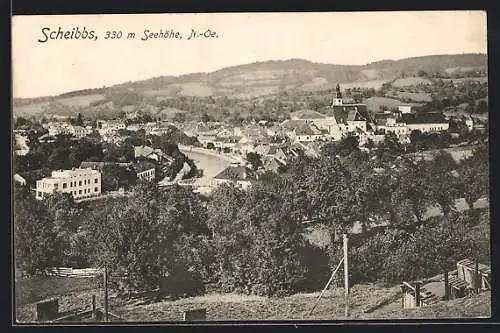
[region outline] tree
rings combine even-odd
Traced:
[[[81,113],[78,113],[76,123],[76,125],[80,126],[84,126],[84,123]]]
[[[247,154],[246,159],[252,166],[252,169],[255,171],[259,169],[259,168],[263,166],[262,160],[260,154],[253,152],[251,152]]]
[[[128,188],[133,185],[137,182],[137,177],[135,173],[129,169],[119,165],[115,164],[105,164],[102,169],[102,177],[101,184],[103,192],[112,191],[116,191],[121,187]]]
[[[456,169],[457,165],[451,155],[444,151],[439,151],[437,155],[428,164],[429,183],[432,197],[433,197],[434,201],[438,203],[444,215],[447,216],[454,209],[457,192],[455,186],[456,180],[452,172]]]
[[[425,212],[435,202],[431,195],[431,189],[428,175],[425,163],[422,159],[418,160],[408,158],[402,160],[397,167],[397,171],[393,173],[390,182],[392,189],[390,204],[391,204],[391,219],[393,224],[398,227],[411,230],[422,224]]]
[[[488,151],[485,147],[476,149],[472,157],[471,157],[462,161],[457,170],[459,175],[458,179],[459,183],[457,187],[459,194],[464,197],[471,211],[473,210],[473,204],[479,199],[484,196],[487,196],[489,192],[489,166]]]
[[[57,258],[58,254],[55,240],[56,236],[54,232],[50,213],[41,201],[37,200],[31,195],[15,190],[14,207],[14,236],[15,268],[32,275],[37,271],[51,266],[57,263]]]
[[[337,155],[343,156],[347,156],[353,152],[359,150],[359,139],[355,136],[350,134],[344,137],[336,142],[330,142],[321,147],[321,155],[333,157]]]
[[[99,266],[107,265],[111,272],[125,276],[120,288],[128,290],[151,290],[156,288],[163,276],[180,274],[186,280],[194,282],[191,278],[191,273],[187,268],[192,263],[189,253],[179,250],[186,236],[206,235],[207,229],[204,223],[206,219],[206,211],[197,196],[191,190],[178,186],[172,186],[166,191],[160,192],[157,186],[149,183],[139,183],[133,189],[130,197],[124,198],[118,201],[112,201],[92,213],[89,217],[89,221],[86,229],[94,249],[92,261]]]
[[[475,108],[474,109],[474,113],[479,114],[488,113],[488,105],[487,101],[483,100],[479,100]]]
[[[23,117],[17,117],[15,120],[14,125],[14,129],[18,129],[24,127],[28,127],[32,125],[32,122],[29,120]]]

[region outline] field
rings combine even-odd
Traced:
[[[431,95],[427,93],[419,93],[405,92],[395,91],[397,92],[393,92],[395,98],[408,99],[415,102],[428,102],[432,101]]]
[[[91,103],[103,100],[105,99],[105,96],[98,94],[93,94],[91,95],[77,96],[58,99],[58,102],[63,104],[67,106],[75,106],[86,107],[90,105]]]
[[[369,89],[373,88],[374,89],[380,89],[384,83],[389,82],[389,80],[369,80],[371,81],[353,82],[349,82],[341,83],[343,89],[349,89],[356,88]]]
[[[433,82],[428,79],[421,77],[407,77],[403,78],[400,78],[392,82],[391,85],[395,87],[403,87],[421,84],[427,85],[428,84],[433,84],[431,83]]]
[[[171,86],[176,89],[179,89],[178,95],[187,96],[197,96],[201,97],[213,95],[213,89],[207,85],[203,83],[199,82],[189,82],[191,83],[186,83],[172,84]]]
[[[38,103],[32,104],[16,107],[13,108],[13,113],[17,115],[29,115],[29,116],[38,114],[42,113],[44,109],[49,103],[48,102],[44,102],[42,103]]]
[[[471,77],[467,78],[451,79],[443,79],[443,81],[452,81],[455,83],[462,83],[468,81],[476,81],[480,83],[487,83],[488,81],[488,77],[484,76],[480,77]]]
[[[367,106],[368,110],[378,111],[380,107],[381,106],[385,106],[389,108],[396,108],[400,105],[407,104],[395,99],[384,97],[371,97],[363,101]]]

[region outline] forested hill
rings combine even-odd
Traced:
[[[111,87],[88,89],[66,93],[56,97],[42,97],[34,99],[14,99],[14,106],[17,107],[30,104],[47,102],[65,98],[100,94],[105,95],[113,91],[134,90],[150,96],[163,97],[188,96],[224,96],[246,98],[273,94],[289,90],[312,91],[332,88],[337,83],[354,83],[364,86],[379,85],[384,81],[392,80],[402,76],[411,76],[420,73],[438,73],[443,76],[451,76],[455,77],[477,75],[487,75],[487,54],[459,54],[457,55],[436,55],[410,58],[398,60],[385,60],[363,65],[343,65],[316,63],[301,59],[296,59],[258,62],[225,68],[209,73],[195,73],[176,77],[172,76],[162,76],[140,81],[122,83]]]

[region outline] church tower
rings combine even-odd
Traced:
[[[340,88],[339,84],[337,84],[336,89],[336,94],[334,100],[333,98],[332,106],[339,106],[343,105],[343,101],[341,91],[340,93]]]

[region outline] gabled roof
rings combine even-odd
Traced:
[[[306,124],[305,120],[299,119],[293,119],[291,120],[285,120],[281,125],[282,127],[288,130],[293,130],[297,127],[300,126],[304,126],[302,125]]]
[[[416,115],[417,114],[402,114],[401,116],[405,123],[410,124],[427,124],[444,123],[448,123],[448,122],[443,114],[439,112],[434,112],[430,113],[424,113]]]
[[[272,170],[276,171],[279,167],[284,165],[283,163],[278,160],[274,157],[270,156],[263,156],[262,158],[262,162],[265,170]]]
[[[305,109],[303,110],[295,111],[290,114],[291,119],[323,119],[327,116],[319,112],[315,111],[311,109]]]
[[[307,124],[305,124],[301,126],[297,126],[295,129],[295,134],[298,135],[314,135],[315,133],[313,129]]]
[[[133,170],[137,173],[139,173],[150,170],[155,168],[154,164],[144,161],[141,162],[132,164],[132,166]]]
[[[250,180],[255,179],[255,176],[253,171],[247,167],[245,166],[229,166],[214,177],[214,179],[229,180],[235,180],[239,181],[244,180]]]
[[[152,147],[146,146],[135,146],[134,149],[134,153],[136,157],[138,156],[142,156],[146,157],[154,153],[154,149]]]

